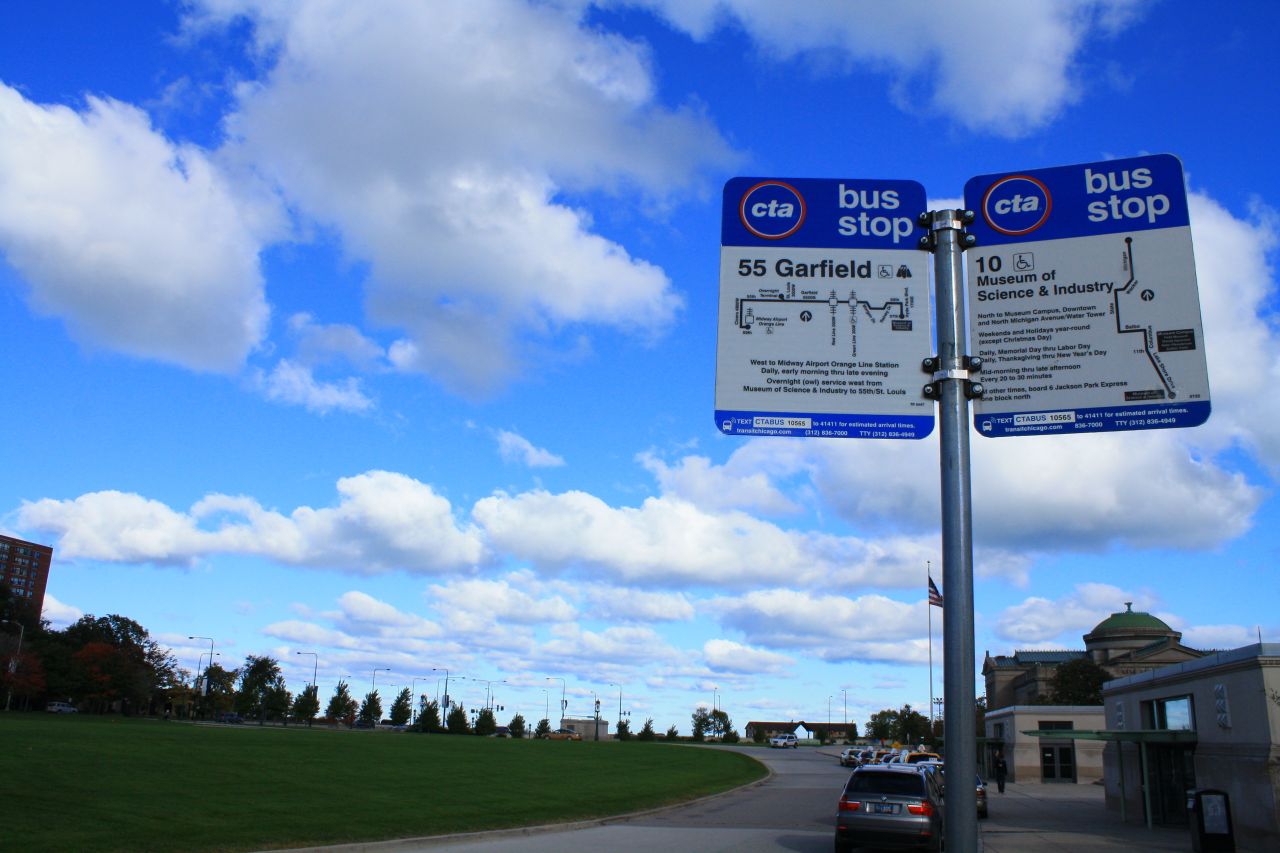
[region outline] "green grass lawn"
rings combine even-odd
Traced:
[[[683,748],[659,743],[560,742],[247,725],[226,727],[110,717],[0,713],[0,848],[16,850],[133,850],[235,851],[396,838],[549,823],[609,815],[662,805],[725,790],[764,776],[765,768],[754,760],[728,750]]]

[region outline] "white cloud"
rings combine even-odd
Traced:
[[[0,83],[0,252],[25,280],[33,310],[63,319],[72,335],[86,346],[106,348],[201,370],[235,371],[264,338],[269,314],[258,257],[262,239],[274,229],[268,212],[253,209],[199,148],[171,143],[153,129],[144,113],[119,101],[88,97],[85,112],[31,103],[15,90]]]
[[[481,631],[500,624],[537,624],[572,621],[577,615],[576,608],[559,596],[538,599],[516,587],[508,580],[463,580],[431,586],[429,590],[435,608],[452,628],[469,631]]]
[[[759,470],[756,463],[762,461],[749,451],[735,451],[724,466],[713,465],[705,456],[685,456],[672,465],[668,465],[651,452],[640,454],[639,461],[656,477],[663,495],[671,495],[691,502],[704,510],[715,511],[738,509],[773,514],[785,514],[797,511],[798,507],[773,484],[765,471]]]
[[[52,595],[46,592],[41,617],[47,620],[56,628],[63,628],[75,622],[85,615],[80,609],[62,602]]]
[[[641,622],[671,622],[692,620],[695,615],[694,606],[685,595],[678,593],[657,592],[620,587],[593,585],[584,590],[590,607],[583,615],[590,618],[608,621]]]
[[[714,639],[706,642],[703,647],[703,655],[709,667],[718,672],[749,674],[766,674],[782,672],[794,663],[794,659],[785,655],[748,646],[724,639]]]
[[[546,569],[577,567],[599,569],[627,582],[748,586],[763,583],[790,583],[800,585],[851,583],[906,584],[905,571],[916,572],[933,552],[930,541],[892,538],[872,542],[817,533],[788,531],[741,513],[707,514],[688,502],[670,498],[647,498],[639,508],[613,508],[593,495],[576,491],[555,495],[541,490],[514,495],[500,493],[475,503],[472,519],[484,529],[492,546],[519,559],[531,561]]]
[[[570,324],[600,324],[651,336],[667,329],[682,303],[662,271],[594,232],[588,215],[565,204],[562,192],[639,186],[656,197],[690,185],[704,164],[726,162],[728,150],[710,123],[691,110],[669,110],[657,104],[646,49],[583,23],[581,7],[502,0],[462,0],[370,6],[333,0],[286,6],[272,3],[203,3],[197,10],[200,26],[222,25],[239,13],[251,20],[261,53],[274,60],[259,81],[239,87],[236,111],[226,120],[235,151],[277,182],[292,204],[306,216],[338,229],[348,253],[371,263],[367,308],[373,321],[408,333],[391,349],[392,361],[402,369],[427,372],[453,387],[475,393],[505,383],[521,369],[524,345],[550,342]]]
[[[944,113],[966,127],[1012,136],[1025,134],[1050,122],[1079,97],[1077,57],[1084,44],[1116,33],[1130,22],[1144,4],[1139,0],[1051,0],[1034,4],[983,0],[962,4],[939,4],[915,0],[900,0],[891,4],[838,2],[781,3],[766,0],[629,0],[628,4],[657,9],[676,26],[701,39],[727,24],[738,23],[769,55],[785,60],[799,55],[830,71],[854,63],[887,73],[895,100],[906,110]]]
[[[269,401],[290,405],[298,405],[318,414],[327,414],[334,410],[352,413],[364,413],[374,408],[374,403],[361,389],[361,384],[358,379],[350,377],[337,382],[324,382],[316,379],[311,367],[282,358],[269,373],[255,373],[253,383]]]
[[[22,526],[58,534],[60,554],[67,559],[188,564],[199,558],[220,554],[256,554],[290,564],[336,568],[367,574],[396,570],[430,573],[465,571],[487,559],[484,546],[474,529],[457,525],[449,502],[424,484],[403,475],[380,470],[338,480],[339,505],[331,508],[298,507],[288,516],[263,508],[251,498],[215,494],[205,497],[184,514],[138,495],[112,491],[89,493],[72,500],[45,499],[23,504],[17,513]]]
[[[350,324],[319,324],[312,315],[304,312],[291,315],[287,324],[290,332],[297,340],[297,361],[310,367],[335,361],[343,361],[362,369],[372,369],[378,366],[384,356],[383,348]]]
[[[1071,594],[1056,601],[1040,597],[1030,597],[1020,604],[1008,608],[996,619],[995,634],[1000,638],[1017,643],[1042,645],[1056,641],[1059,647],[1078,648],[1082,642],[1080,638],[1113,613],[1118,612],[1125,602],[1132,602],[1135,610],[1149,612],[1156,601],[1151,594],[1128,592],[1111,585],[1099,583],[1084,583],[1076,586]]]
[[[739,597],[719,597],[706,602],[704,608],[717,617],[725,628],[741,632],[750,643],[772,649],[803,649],[824,659],[833,661],[874,660],[919,663],[927,660],[928,652],[926,599],[908,605],[876,594],[854,598],[816,594],[790,589],[771,589],[752,592]],[[935,628],[941,630],[941,618],[934,618]]]
[[[556,467],[565,465],[565,459],[545,449],[536,447],[523,436],[507,430],[497,430],[496,435],[500,455],[505,461],[520,463],[532,468],[541,467]]]

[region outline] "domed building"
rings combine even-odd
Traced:
[[[1084,635],[1085,650],[1017,650],[1011,655],[985,655],[982,671],[986,684],[987,708],[992,710],[1010,706],[1043,704],[1052,693],[1052,682],[1057,666],[1068,661],[1087,658],[1105,669],[1114,679],[1202,657],[1207,653],[1182,645],[1180,633],[1150,613],[1132,610],[1132,602],[1126,602],[1126,610],[1113,613]]]

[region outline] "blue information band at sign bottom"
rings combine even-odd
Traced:
[[[1028,412],[1000,413],[983,413],[974,417],[974,427],[982,435],[988,437],[1074,433],[1086,433],[1196,427],[1206,422],[1210,414],[1210,401],[1175,402],[1162,401],[1158,404],[1138,406],[1111,406],[1076,409],[1056,409]]]
[[[921,439],[929,435],[934,427],[934,415],[906,416],[901,415],[829,414],[762,412],[727,410],[715,410],[717,428],[725,435],[817,437],[873,439]]]

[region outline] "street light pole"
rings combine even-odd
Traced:
[[[313,678],[311,683],[314,688],[316,685],[316,680],[318,673],[318,653],[311,651],[296,651],[295,655],[312,655],[314,659],[313,670]]]
[[[561,715],[560,724],[557,728],[563,728],[563,724],[566,708],[565,692],[566,684],[564,677],[546,677],[546,680],[560,680],[562,684]]]
[[[19,638],[15,655],[11,658],[9,666],[10,681],[6,698],[5,710],[7,713],[10,709],[12,693],[12,676],[16,675],[17,669],[20,662],[21,649],[25,631],[25,626],[21,621],[6,620],[6,624],[17,624],[19,628]]]
[[[210,644],[210,652],[209,650],[210,661],[206,666],[206,670],[204,684],[204,697],[208,697],[210,688],[209,681],[209,672],[212,666],[212,659],[214,655],[214,638],[195,635],[189,635],[187,639],[196,639],[209,640]],[[202,701],[202,705],[207,704]]]
[[[375,668],[372,673],[371,684],[371,694],[376,692],[376,673],[379,671],[390,671],[390,668]]]
[[[449,676],[449,670],[443,667],[439,668],[434,668],[433,666],[432,671],[444,671],[446,675],[444,681],[444,704],[440,706],[441,710],[441,721],[443,725],[445,712],[449,704],[449,690],[448,686]]]

